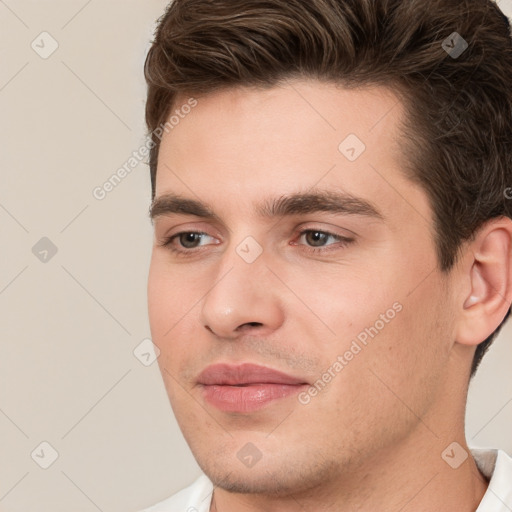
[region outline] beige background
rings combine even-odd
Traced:
[[[0,230],[2,238],[0,276],[0,512],[135,511],[166,497],[193,480],[200,473],[175,423],[156,363],[146,367],[132,352],[146,338],[150,338],[146,301],[146,283],[152,237],[151,225],[147,216],[150,199],[149,168],[141,163],[102,201],[93,198],[92,189],[103,184],[144,142],[143,113],[145,94],[142,66],[157,16],[162,14],[167,0],[0,0],[0,125],[1,155]],[[507,327],[489,353],[470,389],[467,430],[470,446],[498,446],[512,453],[511,427],[512,423],[512,327]],[[57,253],[42,263],[31,249],[45,236],[57,247]],[[40,444],[47,441],[59,455],[47,470],[39,466],[51,462],[52,449]],[[500,6],[512,16],[512,0],[502,0]],[[57,43],[59,48],[45,60],[39,54],[49,50]]]

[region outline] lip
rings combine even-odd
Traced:
[[[309,384],[302,379],[270,368],[249,363],[239,365],[219,364],[212,365],[203,370],[198,377],[198,382],[201,387],[204,399],[213,406],[223,411],[245,413],[259,410],[274,401],[285,398],[298,393]]]

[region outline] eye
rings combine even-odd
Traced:
[[[323,246],[326,241],[330,238],[334,238],[335,235],[328,233],[320,231],[314,230],[306,230],[301,232],[301,238],[304,237],[308,244],[312,244],[315,247]]]
[[[165,238],[160,245],[168,248],[172,252],[179,254],[184,254],[194,252],[194,250],[201,246],[196,243],[204,239],[204,237],[209,237],[209,235],[203,232],[197,232],[191,231],[189,232],[181,232],[174,235],[170,237]],[[179,241],[179,247],[183,247],[181,249],[176,247],[174,243],[175,239]]]
[[[307,243],[312,245],[310,247],[306,246],[306,250],[313,252],[324,252],[347,246],[347,245],[355,240],[325,231],[314,229],[307,229],[301,231],[299,234],[299,240],[304,238]],[[326,247],[325,242],[331,239],[338,241],[337,247],[326,249],[323,248],[337,244],[328,244]]]
[[[179,239],[180,244],[184,247],[188,249],[192,249],[198,247],[197,242],[200,242],[204,236],[209,236],[205,233],[191,232],[182,232],[175,236]]]

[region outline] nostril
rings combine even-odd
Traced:
[[[252,327],[261,327],[263,324],[259,322],[247,322],[245,323],[240,325],[235,331],[242,332],[251,328]]]

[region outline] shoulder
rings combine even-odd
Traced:
[[[210,507],[211,498],[213,490],[213,485],[206,475],[203,474],[189,486],[170,497],[150,507],[139,512],[208,512]]]
[[[476,512],[509,512],[512,508],[512,457],[503,450],[499,449],[477,449],[471,448],[472,454],[479,469],[489,480],[488,488]]]
[[[511,477],[512,467],[512,458],[508,453],[501,449],[483,448],[470,448],[474,460],[481,472],[489,479],[505,474]]]

